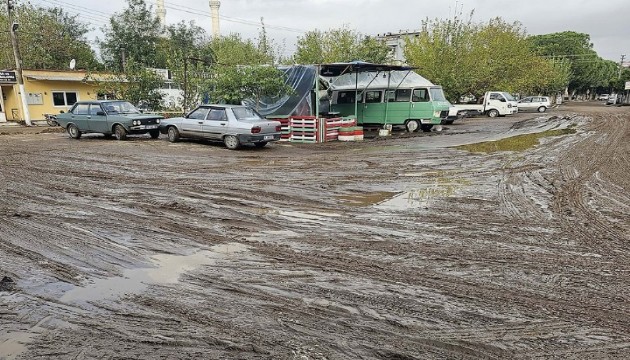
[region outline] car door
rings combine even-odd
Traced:
[[[497,109],[501,115],[505,114],[507,109],[506,103],[506,99],[499,93],[490,93],[486,102],[485,110],[487,111],[493,109]]]
[[[227,133],[229,128],[229,123],[227,115],[225,108],[211,108],[207,118],[203,123],[202,130],[204,134],[207,138],[212,139],[219,140],[223,138],[223,135]]]
[[[74,107],[70,116],[70,122],[74,123],[78,127],[80,131],[85,132],[90,132],[89,126],[87,122],[89,114],[89,104],[83,104],[79,103]]]
[[[205,107],[198,107],[186,116],[183,120],[181,124],[180,132],[182,136],[187,137],[203,138],[204,136],[202,129],[204,123],[211,108]]]
[[[532,103],[533,98],[531,97],[527,97],[522,99],[521,99],[518,104],[519,111],[531,111],[533,106]]]
[[[104,112],[100,104],[91,104],[89,110],[89,114],[87,118],[87,122],[91,132],[95,132],[102,133],[107,133],[111,132],[107,121],[107,117]]]

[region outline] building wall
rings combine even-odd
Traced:
[[[412,38],[417,36],[420,34],[417,32],[401,32],[397,33],[378,34],[377,37],[380,40],[385,41],[386,45],[390,48],[390,59],[394,64],[399,65],[407,65],[407,63],[404,54],[405,43]]]
[[[97,98],[97,90],[93,84],[84,82],[83,80],[86,74],[84,71],[56,71],[34,70],[24,70],[23,73],[25,91],[30,104],[28,106],[31,120],[36,121],[45,119],[44,114],[57,114],[62,111],[66,112],[73,104],[55,105],[53,97],[55,93],[61,93],[70,97],[70,101],[74,96],[71,94],[76,94],[76,100],[88,100]],[[4,101],[4,109],[7,121],[18,121],[24,119],[18,85],[16,84],[3,84],[2,89]]]

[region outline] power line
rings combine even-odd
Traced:
[[[178,4],[166,5],[170,3],[165,1],[165,7],[173,10],[187,13],[209,18],[211,18],[211,16],[207,11]],[[230,22],[240,23],[240,24],[258,27],[262,26],[259,21],[238,18],[234,17],[230,17],[223,15],[219,15],[220,19]],[[307,32],[305,30],[283,26],[265,24],[265,28],[286,31],[300,33],[302,34]]]
[[[65,9],[68,7],[73,9],[78,12],[73,15],[79,15],[79,17],[83,18],[87,16],[93,19],[98,19],[102,22],[108,22],[110,18],[110,14],[100,11],[78,5],[70,3],[65,2],[60,0],[46,0],[46,3],[40,3],[41,7],[50,8],[49,4],[50,2],[54,3],[59,6],[59,8],[66,12],[69,12]]]

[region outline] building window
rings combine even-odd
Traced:
[[[70,106],[74,105],[77,101],[78,96],[76,92],[52,92],[53,102],[54,106]]]

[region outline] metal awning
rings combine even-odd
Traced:
[[[26,78],[31,80],[54,81],[69,81],[80,82],[87,81],[84,76],[74,76],[52,75],[25,75]]]
[[[373,72],[403,71],[418,69],[414,67],[397,65],[376,64],[359,61],[352,61],[354,62],[343,63],[321,64],[320,67],[320,75],[324,77],[336,77],[348,73]]]
[[[51,81],[56,81],[79,82],[94,82],[98,81],[103,82],[129,82],[125,79],[111,78],[103,76],[100,76],[96,78],[87,78],[83,75],[79,76],[63,75],[42,75],[30,74],[25,76],[28,80]]]

